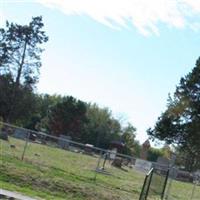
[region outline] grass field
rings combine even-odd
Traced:
[[[144,174],[132,169],[127,168],[123,170],[113,167],[107,162],[106,168],[110,173],[111,175],[98,174],[95,182],[94,177],[95,175],[94,170],[97,164],[98,158],[86,155],[80,153],[76,153],[35,143],[28,143],[27,150],[23,162],[21,161],[21,157],[24,146],[24,141],[12,138],[9,138],[9,142],[0,140],[1,143],[0,148],[1,163],[0,168],[0,187],[4,189],[8,189],[13,191],[17,191],[30,196],[40,199],[49,199],[90,200],[138,200],[144,178]],[[191,184],[182,183],[174,181],[172,197],[178,200],[190,200],[184,195],[186,191],[191,191]],[[199,200],[200,190],[198,187],[194,200]],[[9,147],[11,144],[15,146],[14,148]]]

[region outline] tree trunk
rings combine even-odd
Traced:
[[[22,55],[21,62],[20,62],[17,74],[16,81],[15,80],[16,87],[19,87],[20,81],[21,76],[24,63],[25,56],[26,52],[27,44],[27,40],[25,40],[24,47]]]
[[[17,92],[18,94],[17,90],[19,89],[20,84],[20,80],[22,73],[22,71],[24,63],[25,57],[27,46],[27,39],[25,39],[23,51],[21,58],[21,59],[17,73],[17,76],[14,84],[13,91],[13,95],[12,95],[10,109],[9,109],[6,121],[9,123],[10,122],[12,122],[12,116],[15,110],[17,103],[18,103],[17,98]]]

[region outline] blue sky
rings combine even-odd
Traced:
[[[153,126],[161,112],[165,109],[168,93],[173,93],[181,77],[186,74],[194,67],[196,59],[200,56],[200,0],[152,0],[150,5],[149,0],[103,0],[99,1],[95,0],[30,0],[22,1],[0,0],[0,26],[4,25],[6,20],[24,24],[30,21],[32,16],[42,15],[46,31],[49,36],[49,41],[45,46],[45,51],[42,56],[42,64],[40,79],[38,86],[38,91],[44,93],[68,95],[72,95],[82,100],[89,102],[95,102],[104,107],[108,107],[112,110],[114,115],[122,120],[131,122],[137,129],[137,138],[142,142],[147,138],[146,129]]]

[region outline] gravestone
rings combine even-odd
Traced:
[[[113,160],[112,165],[118,168],[121,168],[122,166],[122,160],[123,162],[122,158],[118,157],[117,157]]]
[[[110,148],[111,148],[113,153],[110,155],[109,154],[110,159],[111,157],[113,158],[112,161],[112,165],[116,167],[121,168],[122,166],[122,162],[123,162],[122,158],[118,157],[117,154],[118,153],[122,153],[122,151],[125,145],[124,142],[120,141],[112,141],[110,144]],[[116,150],[116,154],[115,152]]]
[[[109,158],[110,160],[114,160],[116,157],[117,153],[117,149],[115,148],[113,148],[109,153]]]
[[[94,155],[93,150],[94,145],[90,144],[85,144],[84,153],[90,155]]]
[[[61,134],[58,140],[58,146],[63,149],[68,149],[70,145],[70,143],[71,137],[69,136],[63,135]]]
[[[28,131],[24,130],[25,129],[16,128],[14,131],[13,137],[20,139],[24,139],[23,140],[27,138],[28,134]]]

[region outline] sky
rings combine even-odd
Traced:
[[[0,26],[4,26],[6,20],[22,24],[28,23],[32,17],[42,15],[45,26],[46,33],[49,37],[48,43],[44,45],[45,50],[42,56],[42,65],[40,73],[40,80],[37,86],[37,91],[42,93],[70,95],[87,102],[96,103],[102,107],[107,107],[112,111],[114,116],[125,122],[131,122],[137,129],[137,139],[142,143],[148,138],[146,131],[149,127],[153,127],[160,114],[165,110],[168,96],[170,92],[172,95],[181,77],[187,74],[195,66],[195,62],[200,55],[200,0],[87,0],[0,0]]]

